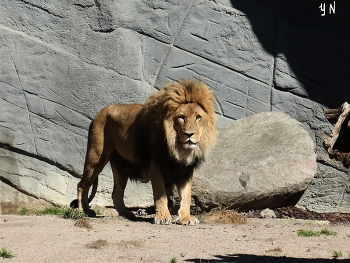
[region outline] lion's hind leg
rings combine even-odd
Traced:
[[[78,203],[78,207],[79,211],[83,211],[88,216],[95,216],[95,212],[90,209],[89,203],[92,199],[95,194],[97,186],[98,180],[98,176],[105,166],[109,159],[105,156],[101,154],[99,158],[92,158],[88,155],[85,162],[83,176],[80,182],[78,183],[77,188],[78,195],[77,197]],[[90,199],[88,196],[90,187],[94,184]],[[99,161],[93,161],[97,159]]]
[[[119,214],[120,215],[130,220],[134,220],[135,218],[135,214],[130,211],[129,211],[125,205],[124,200],[124,194],[126,186],[128,179],[128,177],[123,170],[124,169],[118,169],[118,158],[115,154],[111,158],[110,162],[113,174],[114,182],[114,186],[112,195],[113,203],[115,208]]]

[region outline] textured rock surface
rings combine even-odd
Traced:
[[[340,164],[329,159],[322,147],[322,141],[330,133],[331,125],[324,119],[323,112],[324,107],[337,108],[349,97],[350,67],[350,35],[349,22],[350,2],[346,0],[336,0],[336,13],[321,16],[320,1],[287,0],[283,1],[229,0],[208,1],[200,0],[143,1],[77,0],[71,1],[3,0],[0,6],[0,146],[16,155],[24,155],[28,163],[41,161],[46,164],[40,172],[46,174],[55,173],[58,181],[66,180],[70,183],[81,175],[85,153],[87,129],[91,119],[105,105],[113,103],[143,103],[147,97],[169,80],[183,78],[198,78],[210,85],[215,92],[219,125],[260,112],[271,111],[284,111],[301,122],[315,142],[318,159],[318,172],[299,203],[316,211],[350,211],[349,171]],[[110,170],[106,169],[100,181],[101,186],[96,198],[99,203],[110,202],[111,180]],[[20,189],[23,185],[16,185],[21,174],[10,176],[0,168],[0,181],[14,189]],[[131,185],[131,192],[144,193],[149,203],[150,185]],[[1,188],[0,204],[8,192]],[[56,196],[51,201],[60,204],[65,200]],[[333,1],[325,1],[328,10]],[[0,162],[6,162],[6,158],[2,156]],[[36,197],[35,192],[26,192]]]
[[[238,211],[247,211],[251,209],[272,208],[296,204],[306,189],[316,173],[317,167],[313,141],[299,122],[280,112],[270,112],[268,113],[261,113],[229,123],[219,130],[219,136],[217,144],[205,163],[196,173],[193,193],[199,207],[206,209],[216,206],[221,206],[240,209]]]
[[[76,198],[76,186],[79,180],[68,173],[61,170],[57,167],[35,158],[0,148],[0,171],[1,175],[0,186],[1,196],[0,213],[11,213],[24,206],[37,208],[46,204],[63,205],[68,205],[72,200]],[[140,206],[148,206],[153,203],[153,198],[150,184],[141,184],[129,183],[126,189],[125,195],[126,199],[126,205],[133,207]],[[107,206],[113,206],[111,198],[113,182],[109,175],[112,172],[107,168],[106,175],[101,175],[99,187],[100,192],[96,197],[94,201],[94,205]]]

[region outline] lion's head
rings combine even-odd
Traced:
[[[181,80],[183,81],[169,83],[164,86],[161,90],[151,97],[148,103],[154,103],[158,105],[164,116],[163,123],[170,156],[174,158],[179,162],[188,165],[192,164],[197,160],[203,160],[205,155],[213,146],[216,140],[217,133],[215,128],[216,116],[213,102],[214,96],[212,91],[202,82],[189,80]]]

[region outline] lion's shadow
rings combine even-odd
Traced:
[[[277,263],[293,263],[297,262],[312,263],[318,263],[335,262],[331,259],[321,259],[315,258],[311,259],[305,258],[299,258],[276,256],[277,257],[264,255],[240,254],[233,254],[231,255],[215,255],[216,259],[202,259],[196,258],[183,260],[186,262],[190,262],[197,263],[206,262],[210,263],[217,262],[225,262],[248,263],[268,263],[272,262]],[[337,262],[349,262],[348,259],[341,260],[343,259],[337,259]]]

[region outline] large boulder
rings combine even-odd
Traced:
[[[193,187],[193,194],[198,206],[202,209],[207,210],[216,206],[224,206],[242,211],[247,211],[251,209],[271,208],[288,205],[295,205],[302,195],[315,175],[317,168],[314,142],[303,128],[301,123],[281,112],[269,112],[258,114],[229,123],[221,128],[216,146],[203,166],[196,172]]]

